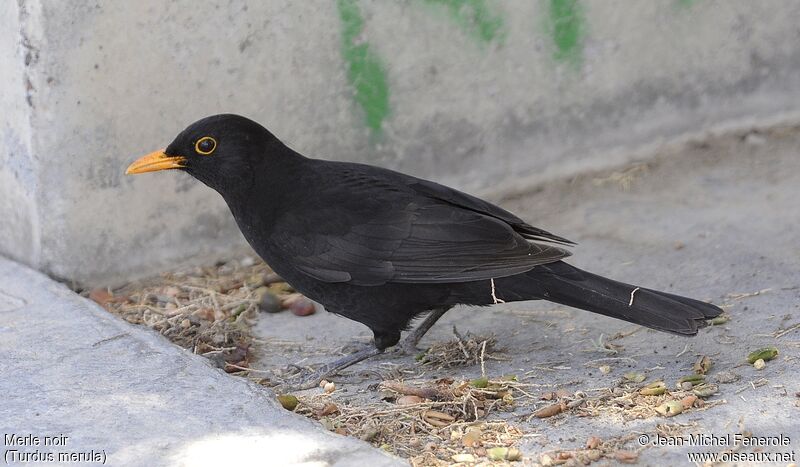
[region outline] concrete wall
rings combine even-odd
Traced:
[[[209,0],[69,1],[20,0],[0,2],[0,225],[0,252],[59,277],[82,281],[112,281],[158,270],[175,261],[220,254],[243,244],[219,196],[183,174],[167,173],[125,178],[124,167],[138,155],[166,145],[187,123],[216,112],[236,112],[259,120],[297,150],[320,157],[373,162],[476,191],[500,189],[519,180],[535,180],[622,161],[605,156],[610,149],[635,146],[743,117],[760,119],[800,107],[800,2],[736,0],[587,1],[583,0],[465,0],[213,1]]]

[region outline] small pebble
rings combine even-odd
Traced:
[[[335,383],[331,382],[327,382],[323,387],[324,392],[328,394],[329,394],[335,391],[336,389]]]
[[[758,359],[753,363],[753,367],[757,370],[760,370],[764,368],[765,368],[766,364],[764,360],[765,359]]]
[[[608,365],[601,365],[599,368],[600,372],[603,374],[609,374],[611,371],[611,367]]]

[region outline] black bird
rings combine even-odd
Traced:
[[[529,224],[511,213],[485,201],[442,185],[375,166],[308,158],[290,149],[260,124],[235,114],[209,116],[190,125],[165,149],[140,158],[127,168],[127,175],[174,168],[183,170],[222,194],[244,236],[259,255],[295,289],[322,304],[329,311],[363,323],[374,332],[374,345],[326,365],[305,380],[307,387],[329,374],[395,346],[414,318],[429,315],[401,344],[406,351],[413,351],[421,336],[451,307],[461,304],[486,306],[502,302],[543,299],[679,335],[693,335],[722,309],[693,299],[622,283],[580,270],[561,260],[571,255],[564,247],[575,243]]]

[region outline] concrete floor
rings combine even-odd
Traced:
[[[279,405],[271,393],[241,378],[233,378],[212,365],[210,361],[186,352],[154,332],[127,323],[43,275],[0,257],[0,412],[0,432],[3,436],[2,461],[3,465],[70,465],[101,464],[113,466],[257,466],[272,465],[341,466],[358,465],[391,466],[402,463],[361,441],[332,434],[317,423],[293,415]]]
[[[494,334],[508,361],[487,363],[487,371],[494,375],[529,373],[533,379],[573,391],[613,386],[623,373],[634,370],[671,383],[689,372],[698,355],[710,355],[715,365],[710,376],[726,369],[742,376],[737,382],[720,385],[720,395],[709,400],[724,399],[726,403],[702,412],[686,413],[676,417],[628,421],[599,417],[564,416],[529,420],[530,412],[518,411],[503,416],[532,435],[520,444],[523,453],[536,461],[540,452],[583,447],[589,436],[613,437],[634,433],[654,434],[659,423],[684,424],[686,433],[702,432],[720,435],[747,430],[758,436],[789,436],[792,446],[773,449],[796,452],[800,446],[800,377],[800,328],[776,338],[773,334],[800,322],[800,129],[780,128],[747,135],[728,135],[665,150],[647,164],[635,164],[615,172],[590,174],[546,185],[532,193],[501,201],[502,205],[529,222],[580,243],[569,262],[577,266],[630,283],[709,300],[726,307],[731,319],[727,324],[701,330],[696,338],[682,338],[641,328],[633,334],[615,341],[625,348],[608,363],[612,371],[606,375],[597,370],[597,360],[608,356],[591,344],[600,337],[638,329],[635,325],[545,302],[516,303],[480,309],[466,307],[450,311],[421,343],[421,347],[452,338],[453,324],[463,333]],[[287,313],[261,316],[256,332],[267,342],[257,364],[269,369],[298,361],[308,364],[329,360],[334,349],[372,337],[364,326],[323,312],[301,320]],[[348,390],[351,400],[378,398],[377,393],[367,389],[382,371],[416,366],[412,357],[385,355],[347,370],[337,383]],[[642,464],[675,465],[687,463],[686,452],[718,451],[724,448],[682,447],[647,447],[638,458]],[[749,351],[766,346],[777,346],[781,355],[759,372],[744,362]],[[428,372],[426,380],[442,377],[473,378],[480,374],[478,366]],[[557,370],[538,369],[546,362],[560,362]],[[628,446],[632,451],[641,448],[633,441]],[[760,291],[759,295],[736,296]]]

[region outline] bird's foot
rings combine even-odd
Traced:
[[[336,372],[326,371],[326,365],[316,370],[308,368],[303,368],[296,365],[289,365],[286,370],[288,372],[294,371],[278,386],[283,390],[289,391],[292,390],[302,390],[314,388],[319,386],[320,382]]]
[[[288,376],[280,386],[282,389],[291,390],[302,390],[317,387],[321,381],[334,375],[339,371],[361,361],[382,353],[382,351],[371,345],[369,345],[356,352],[324,365],[315,370],[297,365],[290,365],[287,372]]]
[[[397,352],[403,355],[415,356],[426,351],[417,347],[417,342],[414,342],[407,340],[402,341],[397,347]]]

